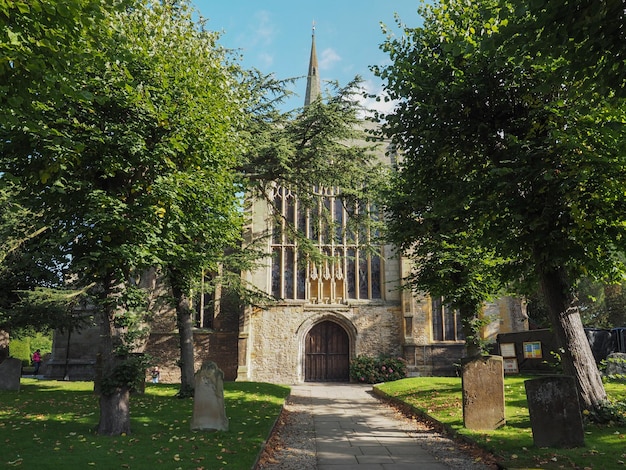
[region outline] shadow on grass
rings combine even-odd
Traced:
[[[93,392],[93,383],[44,381],[25,379],[19,392],[0,392],[0,432],[3,436],[3,450],[0,456],[0,468],[16,466],[41,470],[64,468],[88,468],[93,465],[103,468],[164,469],[187,468],[251,468],[268,436],[280,412],[290,388],[271,384],[247,383],[226,383],[224,392],[230,428],[227,432],[191,432],[190,427],[193,405],[193,399],[180,399],[175,396],[180,386],[167,384],[147,384],[145,394],[132,394],[130,401],[132,433],[127,436],[100,436],[93,433],[99,419],[99,399]]]

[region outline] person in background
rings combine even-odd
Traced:
[[[33,375],[38,375],[40,366],[41,364],[42,358],[41,354],[40,349],[38,349],[33,353],[32,357],[32,361],[34,366],[34,370]]]
[[[159,368],[160,367],[156,366],[152,369],[151,374],[153,383],[157,383],[159,382],[160,374]]]

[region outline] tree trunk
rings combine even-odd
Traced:
[[[178,396],[182,398],[186,397],[193,396],[194,386],[194,368],[195,364],[194,353],[193,326],[193,313],[188,296],[185,290],[181,288],[175,277],[178,273],[172,270],[169,275],[172,276],[171,282],[173,295],[176,302],[176,311],[180,342],[180,356],[181,384]]]
[[[483,351],[483,343],[481,340],[481,330],[482,322],[480,316],[480,305],[472,304],[461,304],[459,307],[459,312],[461,319],[463,332],[465,337],[465,344],[467,357],[473,357],[482,355]]]
[[[626,297],[621,284],[609,284],[604,286],[605,304],[607,312],[607,320],[611,327],[619,327],[626,324],[626,306],[625,297]]]
[[[569,283],[563,269],[540,271],[540,285],[548,310],[548,314],[556,336],[557,343],[562,349],[562,364],[564,373],[574,377],[576,381],[581,407],[589,410],[598,409],[600,404],[607,399],[599,371],[594,359],[589,342],[585,334],[579,311],[574,297],[571,293]]]
[[[130,433],[130,395],[128,387],[111,387],[107,383],[121,359],[117,354],[116,348],[121,342],[121,330],[115,326],[114,317],[116,309],[115,293],[110,278],[103,282],[102,304],[102,314],[100,348],[100,371],[101,376],[97,378],[95,385],[95,391],[100,394],[100,417],[97,429],[98,434],[111,436]]]
[[[97,430],[97,434],[113,436],[124,434],[130,434],[131,430],[130,425],[130,393],[128,387],[123,387],[115,390],[114,394],[100,394],[100,419]]]

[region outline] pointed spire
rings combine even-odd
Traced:
[[[318,65],[315,41],[315,22],[313,22],[312,31],[312,43],[308,74],[307,79],[307,85],[304,105],[307,106],[318,98],[321,93],[320,78],[318,74]]]

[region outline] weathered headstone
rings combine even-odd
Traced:
[[[605,375],[626,375],[626,353],[619,353],[615,352],[617,353],[612,353],[607,356],[606,361],[607,367],[606,365]]]
[[[20,391],[20,383],[22,367],[22,361],[16,358],[6,358],[0,365],[0,390]]]
[[[580,411],[575,379],[569,376],[549,376],[525,381],[525,387],[530,417],[534,445],[538,447],[551,447],[562,448],[579,447],[584,445],[584,434],[582,416]]]
[[[501,356],[480,356],[482,357],[466,358],[462,360],[462,386],[464,426],[469,429],[480,430],[492,430],[506,424],[504,406],[504,381],[503,360]]]
[[[203,364],[200,370],[195,374],[194,378],[195,382],[193,412],[191,424],[191,430],[217,431],[227,431],[229,427],[229,422],[226,415],[223,388],[223,373],[214,362],[208,362]]]

